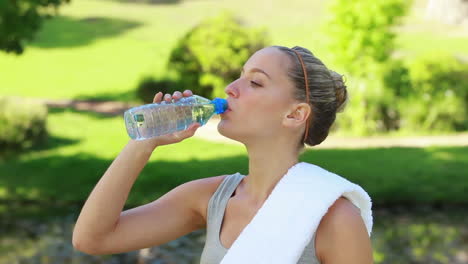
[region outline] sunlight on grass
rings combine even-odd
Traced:
[[[0,94],[60,99],[59,98],[103,97],[115,100],[130,101],[136,100],[132,94],[139,80],[145,75],[162,73],[171,49],[182,35],[201,20],[225,10],[233,10],[247,25],[265,27],[270,32],[272,44],[289,46],[300,45],[310,48],[317,56],[328,62],[324,39],[319,27],[327,13],[324,2],[319,0],[265,1],[182,1],[177,4],[147,4],[112,1],[86,0],[77,0],[63,6],[59,9],[60,16],[46,22],[34,41],[27,46],[24,54],[20,56],[0,53]],[[435,33],[423,26],[424,22],[417,16],[412,15],[403,29],[398,41],[403,49],[402,54],[411,55],[423,51],[442,49],[462,55],[468,55],[468,37],[464,35],[448,37],[441,32]]]
[[[7,191],[6,187],[2,186],[0,186],[0,198],[5,198],[7,195],[8,194]],[[1,206],[0,208],[0,213],[1,211]]]
[[[54,113],[49,115],[48,126],[51,134],[79,141],[79,144],[74,144],[62,146],[55,149],[49,150],[49,154],[55,153],[65,156],[70,156],[79,152],[89,154],[100,158],[109,159],[115,158],[129,140],[129,138],[126,132],[123,117],[105,117],[97,114],[87,113],[89,114],[69,111],[65,111],[61,113]],[[239,155],[245,152],[243,147],[222,144],[210,142],[195,138],[190,138],[178,144],[158,147],[151,159],[152,161],[157,160],[185,161],[193,159],[209,159]]]
[[[172,47],[185,32],[201,20],[227,9],[234,11],[248,26],[265,26],[271,34],[272,43],[286,46],[301,45],[309,48],[327,63],[328,52],[319,29],[326,14],[323,1],[314,0],[268,1],[183,1],[177,4],[142,4],[105,0],[76,0],[60,9],[60,16],[47,22],[35,41],[28,45],[23,56],[0,53],[0,94],[59,99],[98,98],[127,101],[135,100],[133,93],[139,80],[145,75],[160,73],[164,68]],[[128,141],[122,117],[106,117],[98,114],[55,109],[50,112],[48,119],[50,137],[49,146],[28,152],[9,162],[0,163],[1,184],[12,184],[24,195],[33,197],[59,197],[64,200],[83,200]],[[408,148],[388,148],[309,150],[302,156],[302,160],[319,165],[363,185],[370,194],[385,202],[414,201],[418,202],[451,201],[462,201],[466,198],[463,174],[468,156],[466,147]],[[134,186],[139,190],[130,196],[130,201],[135,202],[151,199],[186,181],[236,172],[248,173],[248,159],[244,146],[211,142],[193,137],[180,143],[157,148]],[[450,37],[443,35],[443,29],[433,33],[414,12],[408,19],[398,39],[403,55],[411,56],[423,50],[442,49],[461,55],[468,55],[468,37],[451,32]],[[385,137],[399,137],[409,133],[398,131]],[[6,196],[6,188],[2,187],[0,194]],[[450,182],[461,182],[461,184],[450,186]],[[332,136],[341,136],[339,131]],[[424,186],[421,182],[431,183]]]
[[[0,170],[2,185],[15,187],[21,196],[33,199],[43,199],[49,197],[58,197],[64,201],[74,201],[84,199],[111,163],[129,140],[121,117],[105,117],[97,114],[55,110],[49,114],[48,124],[52,143],[46,148],[29,152],[12,161],[0,163]],[[419,148],[393,147],[388,148],[338,149],[308,149],[299,159],[317,165],[342,176],[360,185],[367,190],[376,203],[385,203],[412,202],[416,203],[448,201],[459,202],[466,200],[466,177],[464,173],[468,159],[468,147],[437,147]],[[135,184],[135,191],[129,198],[129,203],[138,203],[152,200],[184,182],[196,179],[238,172],[248,174],[248,159],[244,146],[211,142],[192,137],[179,143],[157,148]]]
[[[435,35],[430,33],[410,32],[403,32],[398,36],[397,40],[397,44],[401,46],[407,55],[414,55],[427,52],[434,51],[444,51],[461,56],[468,58],[468,34],[464,36],[451,36]]]

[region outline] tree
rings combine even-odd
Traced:
[[[269,41],[269,37],[267,31],[263,28],[252,28],[245,25],[240,21],[230,12],[224,12],[218,16],[204,20],[186,33],[179,41],[171,53],[168,64],[168,69],[175,71],[182,87],[189,87],[198,95],[209,97],[224,97],[224,88],[227,84],[239,77],[241,67],[254,52],[268,45]]]
[[[435,19],[445,23],[452,24],[457,24],[465,22],[463,21],[468,21],[468,0],[429,0],[426,9],[426,17],[431,19]]]
[[[325,27],[325,33],[329,39],[329,48],[335,64],[349,78],[350,102],[348,109],[342,114],[346,117],[339,124],[356,134],[370,134],[376,132],[388,131],[392,128],[387,125],[393,123],[384,120],[394,119],[392,99],[392,91],[385,87],[383,83],[383,73],[387,64],[391,61],[391,56],[395,49],[395,36],[394,27],[400,23],[401,19],[406,13],[410,5],[410,1],[404,0],[387,0],[383,1],[367,0],[333,0],[330,7],[331,15]]]
[[[0,50],[21,54],[24,50],[24,41],[33,39],[35,34],[40,28],[44,20],[51,17],[56,14],[59,6],[64,3],[67,3],[71,0],[0,0]]]

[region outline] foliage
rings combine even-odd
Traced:
[[[188,32],[178,43],[171,53],[168,65],[168,68],[178,73],[183,86],[194,91],[196,94],[207,97],[224,97],[224,87],[239,76],[242,66],[253,53],[267,45],[267,32],[263,29],[255,29],[246,27],[231,14],[226,12],[219,16],[203,21]]]
[[[176,263],[200,263],[200,258],[206,239],[206,229],[200,229],[180,237],[167,243],[160,245],[118,254],[96,256],[83,253],[75,249],[71,243],[74,225],[83,203],[73,207],[73,213],[66,213],[57,214],[57,208],[46,204],[32,204],[27,206],[37,209],[31,213],[25,213],[24,207],[7,206],[1,222],[5,231],[0,238],[0,263],[43,264],[50,263],[63,264],[67,263],[82,264],[110,264],[157,263],[161,264]],[[374,223],[371,236],[371,240],[375,264],[433,264],[464,263],[456,260],[466,251],[468,229],[464,221],[467,215],[461,207],[454,208],[450,211],[427,207],[419,208],[405,208],[401,210],[381,208],[373,208]],[[46,214],[48,216],[38,217],[34,214]],[[66,206],[68,211],[72,211],[71,206]]]
[[[326,25],[326,32],[329,37],[329,46],[335,61],[339,66],[344,67],[347,72],[356,77],[372,75],[374,64],[387,62],[395,48],[395,39],[396,35],[392,28],[400,22],[401,18],[407,13],[409,6],[408,1],[402,0],[375,1],[369,0],[348,1],[344,0],[335,0],[330,7],[330,11],[332,15]]]
[[[163,95],[167,93],[171,94],[178,90],[180,91],[177,81],[171,79],[167,77],[159,78],[149,76],[145,76],[140,82],[137,87],[137,97],[145,103],[149,103],[153,102],[153,99],[156,93],[161,92],[163,93]]]
[[[399,122],[398,126],[403,130],[438,131],[449,131],[464,130],[468,129],[467,109],[468,103],[468,65],[461,62],[451,55],[442,53],[432,53],[428,54],[423,54],[406,61],[396,61],[390,65],[384,75],[384,80],[387,87],[393,90],[396,97],[395,104],[398,109]]]
[[[262,1],[241,0],[237,1],[220,1],[214,7],[212,1],[183,1],[176,5],[166,6],[114,1],[87,0],[85,1],[73,1],[68,5],[59,6],[61,15],[45,21],[33,42],[27,44],[26,52],[20,56],[0,52],[0,95],[8,95],[56,99],[68,99],[99,98],[134,102],[135,89],[142,76],[149,72],[159,73],[164,71],[171,50],[182,36],[191,28],[210,14],[216,13],[223,9],[243,10],[241,16],[251,25],[267,25],[271,34],[272,44],[290,46],[301,45],[309,48],[335,70],[345,74],[330,63],[330,59],[325,57],[333,53],[324,49],[325,45],[322,35],[317,32],[318,26],[328,13],[323,7],[327,1],[311,0],[298,0],[297,5],[315,7],[321,15],[311,16],[310,8],[297,9],[283,1],[273,1],[271,7],[271,12],[257,13],[265,7]],[[401,48],[398,53],[412,56],[423,51],[443,50],[456,54],[468,54],[468,38],[462,37],[462,28],[450,28],[451,35],[437,33],[428,22],[414,19],[405,23],[404,31],[400,31],[397,38]],[[412,9],[414,18],[419,15],[418,10]],[[108,13],[103,10],[113,10]],[[351,78],[350,73],[345,76]]]
[[[82,203],[71,213],[57,213],[54,207],[48,204],[32,205],[38,207],[35,214],[44,214],[44,211],[53,211],[48,215],[40,218],[32,213],[19,216],[11,217],[11,212],[5,217],[1,213],[2,219],[0,226],[3,232],[0,241],[0,264],[6,264],[117,264],[133,264],[137,263],[144,264],[156,263],[163,264],[176,263],[181,264],[198,263],[204,243],[203,237],[206,233],[205,229],[200,229],[163,244],[116,254],[90,255],[75,249],[72,242],[74,228]],[[7,208],[16,209],[15,213],[20,212],[24,214],[25,208]]]
[[[429,207],[412,208],[410,213],[402,213],[390,210],[384,214],[375,217],[381,221],[376,222],[375,231],[372,235],[374,252],[374,260],[376,264],[395,264],[412,263],[416,264],[437,263],[457,263],[457,253],[464,251],[468,230],[463,223],[463,215],[458,216],[445,209],[435,210]]]
[[[47,123],[47,108],[42,104],[22,99],[16,98],[4,97],[0,99],[0,148],[3,151],[20,151],[26,149],[44,142],[47,135],[46,121]]]
[[[328,46],[336,66],[344,71],[350,81],[348,86],[351,101],[347,110],[343,114],[343,121],[340,125],[357,134],[367,134],[394,129],[395,110],[392,104],[394,96],[383,84],[383,76],[384,66],[390,59],[395,47],[395,34],[392,28],[398,24],[408,10],[410,5],[408,1],[402,0],[377,1],[367,0],[350,1],[342,0],[335,0],[330,7],[331,15],[324,28],[327,36],[329,37]]]
[[[4,184],[17,191],[17,196],[40,201],[51,199],[65,201],[84,201],[93,187],[129,139],[121,116],[109,117],[84,112],[58,111],[48,114],[48,128],[50,136],[47,147],[40,150],[28,151],[16,159],[5,162],[0,161],[0,198],[3,193]],[[468,147],[437,147],[415,148],[388,147],[384,148],[342,149],[324,149],[308,150],[301,156],[300,160],[318,165],[361,185],[373,199],[374,204],[439,204],[462,203],[468,201],[466,170],[468,163]],[[248,175],[248,159],[244,146],[207,141],[195,136],[181,143],[157,149],[141,173],[129,197],[129,204],[135,205],[151,201],[184,182],[204,177],[208,177],[238,172]],[[62,179],[67,174],[67,181]]]
[[[409,61],[408,66],[409,79],[411,83],[410,89],[407,93],[403,93],[403,97],[399,108],[401,113],[401,126],[408,129],[413,129],[445,131],[464,130],[468,129],[468,65],[462,63],[450,55],[441,53],[437,54],[432,53],[419,56],[415,59]]]
[[[390,131],[398,128],[398,109],[395,103],[396,97],[391,90],[384,87],[382,77],[383,68],[379,67],[375,74],[366,78],[360,78],[348,77],[346,84],[349,91],[349,102],[344,112],[338,115],[337,128],[342,128],[349,133],[356,135],[368,135],[377,134]]]
[[[20,55],[24,49],[24,40],[32,40],[35,34],[41,27],[43,20],[52,17],[52,9],[57,13],[58,7],[62,4],[67,3],[71,0],[43,0],[39,1],[35,0],[0,0],[0,50],[3,50],[7,52],[13,52]]]

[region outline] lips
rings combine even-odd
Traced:
[[[226,111],[232,111],[231,106],[232,105],[231,102],[228,101],[228,107]]]
[[[232,110],[229,105],[229,102],[228,104],[228,108],[221,114],[224,115],[222,114],[227,114],[227,113],[232,111]]]

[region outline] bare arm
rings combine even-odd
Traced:
[[[317,256],[323,264],[373,264],[373,253],[370,239],[368,235],[366,227],[358,209],[348,199],[341,197],[329,209],[329,210],[323,218],[317,230],[316,247],[317,245]]]
[[[153,243],[163,243],[176,238],[179,234],[183,233],[200,225],[200,217],[194,209],[195,204],[184,201],[200,183],[195,181],[181,185],[152,203],[122,212],[132,186],[149,159],[153,151],[158,146],[180,142],[184,139],[192,136],[200,125],[194,124],[186,130],[148,140],[140,141],[130,140],[106,171],[92,191],[84,205],[74,228],[73,235],[73,244],[75,248],[90,254],[104,254],[122,252],[149,245]],[[146,231],[153,231],[150,237],[136,237],[128,236],[132,231],[144,235]],[[154,101],[161,101],[162,94],[158,93]],[[171,219],[177,218],[182,220],[168,222],[164,217]],[[188,96],[192,93],[185,91],[183,95]],[[151,225],[157,226],[157,230],[151,229]],[[186,230],[180,225],[186,225]],[[123,241],[130,241],[126,245]],[[174,97],[181,98],[180,94]],[[136,228],[140,228],[139,232]]]
[[[83,247],[82,242],[94,240],[98,240],[110,233],[115,229],[129,193],[136,179],[143,168],[146,164],[152,152],[152,150],[146,146],[144,142],[139,142],[131,140],[112,163],[105,173],[94,188],[83,207],[74,228],[73,237],[73,244],[78,248]]]

